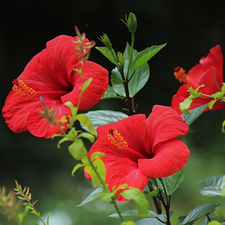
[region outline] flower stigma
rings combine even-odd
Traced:
[[[123,137],[121,135],[116,128],[116,130],[111,129],[107,132],[109,132],[108,137],[108,139],[111,143],[112,144],[118,148],[118,149],[122,149],[126,150],[128,147],[128,145],[126,141],[124,141]]]
[[[12,89],[19,95],[25,97],[34,97],[32,96],[36,95],[36,93],[34,89],[29,87],[21,80],[14,79],[12,83],[14,84],[13,88]]]
[[[186,74],[184,69],[179,67],[179,66],[174,69],[175,70],[174,75],[176,79],[177,79],[182,83],[187,83],[187,79],[186,78],[187,74]]]

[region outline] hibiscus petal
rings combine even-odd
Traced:
[[[5,103],[5,104],[2,110],[3,117],[5,118],[6,122],[10,129],[17,133],[18,132],[22,132],[27,130],[27,117],[32,109],[38,104],[37,99],[36,97],[30,98],[25,98],[21,96],[17,95],[15,91],[11,91],[7,97]]]
[[[190,155],[190,153],[187,147],[182,141],[178,140],[174,137],[173,139],[160,143],[155,146],[153,150],[154,154],[154,157],[150,159],[139,159],[138,163],[141,173],[150,178],[150,177],[155,178],[165,177],[169,176],[182,169],[185,165]]]
[[[205,87],[201,88],[199,91],[205,94],[209,94],[210,95],[219,91],[221,91],[221,89],[223,85],[222,81],[220,79],[217,75],[214,67],[211,67],[211,68],[205,71],[199,80],[199,85],[205,85]]]
[[[205,71],[213,67],[215,68],[215,72],[218,77],[222,83],[223,81],[223,55],[221,49],[219,45],[218,45],[210,49],[210,53],[208,54],[206,58],[204,56],[200,61],[200,63],[202,67],[202,70]]]
[[[146,121],[146,137],[145,135],[146,147],[147,151],[151,152],[152,147],[161,142],[163,142],[175,137],[177,137],[181,135],[185,135],[188,131],[188,126],[186,123],[179,115],[175,110],[170,107],[155,105],[152,110],[152,111]]]
[[[25,84],[29,83],[30,87],[32,87],[35,91],[62,90],[69,92],[72,88],[72,86],[69,81],[68,78],[67,70],[62,70],[62,68],[58,68],[53,65],[52,59],[46,49],[45,49],[33,57],[27,65],[22,73],[17,79],[18,80],[22,80]],[[70,74],[73,71],[71,70]]]
[[[81,52],[74,47],[78,45],[74,42],[77,41],[77,36],[73,37],[65,35],[60,35],[46,43],[46,47],[49,54],[50,55],[53,62],[54,66],[59,72],[61,74],[62,72],[66,72],[67,76],[67,80],[68,79],[72,71],[75,67],[78,62],[81,58],[76,54],[81,54]],[[86,37],[83,43],[87,43],[89,41]],[[88,49],[87,52],[89,51]]]
[[[81,101],[79,106],[79,110],[85,110],[89,109],[99,102],[99,101],[105,92],[108,88],[108,72],[106,69],[99,65],[95,63],[90,61],[86,61],[83,73],[83,81],[81,76],[77,71],[73,71],[71,75],[71,82],[73,86],[73,90],[67,94],[61,97],[62,100],[65,104],[67,101],[71,101],[75,106],[77,106],[80,95],[80,91],[81,83],[85,82],[87,80],[92,77],[93,78],[90,84],[86,89],[81,98]],[[75,68],[80,69],[82,68],[82,67],[81,63],[78,63],[77,67]]]
[[[45,121],[45,119],[39,114],[38,110],[43,110],[43,105],[42,107],[40,100],[39,102],[34,109],[29,113],[27,120],[27,127],[30,132],[31,133],[35,136],[40,137],[50,138],[51,137],[55,134],[61,134],[62,132],[63,131],[59,130],[58,126],[53,126]],[[53,101],[47,100],[49,101],[44,101],[45,105],[50,109],[54,106],[55,111],[59,111],[55,119],[57,122],[65,115],[71,115],[71,110],[65,105],[60,101]],[[66,128],[67,123],[63,123],[62,126],[64,126],[63,132],[67,130],[67,126]]]
[[[220,46],[217,45],[216,47],[212,48],[206,58],[204,56],[199,62],[199,63],[190,70],[189,70],[187,78],[191,81],[189,85],[194,87],[194,89],[201,85],[199,85],[199,80],[204,72],[212,67],[216,68],[215,69],[215,71],[217,78],[221,81],[218,83],[222,83],[223,81],[223,57],[222,52]]]
[[[131,187],[134,187],[143,190],[147,184],[149,180],[149,178],[141,173],[138,167],[137,163],[135,163],[126,158],[122,158],[109,166],[110,167],[106,167],[107,173],[106,180],[106,184],[110,185],[109,186],[109,189],[112,189],[115,185],[117,189],[117,187],[122,184],[127,184]],[[116,199],[120,201],[122,201],[126,200],[121,196],[120,196]],[[122,190],[115,193],[117,194],[121,192]]]
[[[197,64],[197,65],[193,67],[193,68],[188,71],[188,74],[186,78],[187,78],[188,84],[188,85],[193,87],[193,89],[195,89],[199,86],[199,82],[198,84],[200,78],[202,75],[204,71],[201,65],[199,64]]]

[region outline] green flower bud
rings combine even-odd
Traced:
[[[131,32],[129,33],[135,33],[137,29],[137,19],[135,15],[136,14],[134,14],[130,12],[127,22],[127,26],[129,31]]]
[[[121,52],[117,52],[117,57],[119,62],[122,67],[123,67],[125,62],[125,58]]]
[[[121,20],[124,22],[128,29],[130,33],[134,34],[136,32],[137,28],[137,20],[136,15],[131,12],[130,13],[129,15],[127,19],[127,14],[125,17],[125,21]]]
[[[105,46],[110,50],[112,49],[112,45],[111,41],[110,41],[108,36],[106,35],[108,34],[103,33],[102,37],[101,35],[99,39],[101,41],[102,41]]]

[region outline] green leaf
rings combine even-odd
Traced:
[[[116,68],[112,70],[111,75],[111,79],[110,79],[113,90],[120,96],[126,97],[125,89],[124,86],[122,77],[120,73],[117,68]]]
[[[192,98],[189,97],[187,98],[182,102],[181,102],[179,106],[180,106],[180,110],[185,114],[190,114],[190,111],[189,113],[188,108],[191,106],[192,100],[193,102]]]
[[[47,225],[49,225],[49,220],[51,213],[49,213],[47,217]]]
[[[93,186],[96,187],[100,187],[104,184],[101,183],[104,182],[105,182],[106,178],[106,171],[105,166],[102,160],[100,159],[96,159],[93,163],[93,164],[95,168],[95,170],[89,165],[86,165],[85,167],[85,171],[90,174]],[[98,174],[98,176],[95,171],[96,170]],[[99,178],[100,175],[101,180]],[[102,182],[100,181],[102,180]]]
[[[222,189],[221,194],[221,195],[224,199],[225,195],[225,185]],[[224,181],[224,180],[223,179],[223,181]]]
[[[58,142],[57,147],[60,148],[60,145],[64,142],[68,141],[72,141],[70,137],[67,136],[63,138]]]
[[[131,221],[125,221],[120,225],[135,225],[135,222]]]
[[[122,97],[117,95],[113,88],[109,85],[108,89],[106,90],[102,98],[101,99],[116,98],[124,98]]]
[[[83,132],[79,134],[78,137],[78,138],[83,137],[81,138],[85,138],[88,139],[92,144],[95,140],[95,136],[92,134],[85,132]]]
[[[94,77],[90,77],[89,79],[85,81],[82,88],[81,89],[81,94],[83,94],[84,93],[86,89],[89,85],[91,82],[93,78]]]
[[[225,93],[225,83],[223,83],[223,85],[221,89],[221,92],[224,93]]]
[[[217,221],[211,221],[207,224],[210,225],[221,225],[221,223]]]
[[[129,91],[130,95],[130,97],[132,97],[142,89],[149,79],[150,73],[149,67],[147,63],[145,63],[140,67],[136,70],[134,70],[134,62],[136,58],[139,53],[135,50],[133,48],[132,55],[130,64],[130,68],[128,76],[129,80],[132,74],[133,74],[132,78],[131,79],[128,84]],[[124,70],[124,74],[127,74],[129,62],[129,58],[131,50],[131,48],[129,44],[127,42],[126,48],[124,52],[125,59]],[[133,73],[134,71],[134,74]]]
[[[132,97],[142,89],[149,79],[150,73],[149,67],[147,63],[145,63],[135,71],[134,70],[134,61],[138,53],[135,49],[134,51],[133,49],[131,58],[129,74],[128,73],[127,79],[130,79],[128,86],[130,96],[128,97]],[[120,73],[116,67],[112,72],[111,79],[111,83],[114,90],[117,94],[125,97],[126,95],[124,87],[123,80]],[[127,42],[127,44],[124,53],[125,60],[123,73],[124,73],[125,77],[127,74],[129,62],[129,58],[131,50],[131,48]],[[131,77],[132,74],[132,79]]]
[[[77,160],[81,160],[83,158],[87,157],[87,151],[82,140],[80,139],[78,139],[72,143],[68,148],[69,151],[72,156]]]
[[[117,53],[117,57],[120,64],[120,67],[124,67],[123,66],[125,62],[125,58],[122,53],[118,51]]]
[[[83,167],[83,164],[79,163],[77,164],[76,165],[73,169],[71,173],[72,175],[73,177],[75,173],[79,168]]]
[[[105,183],[106,177],[106,169],[104,164],[102,160],[100,159],[95,159],[93,163],[99,175],[104,183]],[[99,180],[100,186],[99,184],[95,185],[94,186],[94,187],[101,186],[102,186],[101,182]]]
[[[91,159],[92,161],[97,158],[102,158],[103,157],[105,153],[99,152],[94,152],[93,154],[92,152]]]
[[[26,211],[23,213],[18,213],[17,215],[19,220],[22,225],[23,223],[23,222],[27,213]]]
[[[184,178],[183,170],[179,170],[181,171],[178,171],[174,174],[170,176],[166,177],[158,178],[151,178],[150,181],[155,187],[160,187],[158,188],[162,190],[164,189],[162,184],[160,180],[161,178],[165,187],[167,195],[172,195],[172,194],[180,185]],[[151,191],[147,196],[151,196],[151,192],[152,193]],[[157,188],[153,190],[158,192]]]
[[[181,116],[186,122],[189,126],[201,115],[208,106],[208,103],[204,105],[199,107],[192,110],[189,110],[190,114],[189,115],[183,114]]]
[[[221,196],[222,189],[224,188],[225,184],[225,182],[223,180],[225,177],[225,175],[220,175],[222,176],[216,176],[208,178],[202,181],[200,181],[198,188],[199,192],[204,196],[210,197],[213,196]]]
[[[106,47],[96,47],[96,49],[100,51],[104,56],[114,64],[117,65],[117,62],[115,61],[113,53]]]
[[[101,197],[101,198],[104,203],[108,203],[111,199],[113,197],[115,197],[115,192],[110,192],[107,188],[106,192],[104,189],[103,192],[101,192],[97,194],[96,195],[94,199],[94,200],[100,197]]]
[[[163,44],[161,45],[156,45],[149,47],[138,53],[135,59],[134,64],[134,68],[133,70],[135,71],[148,61],[157,53],[167,44]]]
[[[97,135],[93,125],[92,122],[87,115],[88,114],[78,114],[77,116],[76,114],[76,119],[79,120],[83,127],[87,127],[90,132],[95,135]]]
[[[135,95],[136,94],[144,87],[148,80],[150,76],[150,71],[149,67],[147,63],[146,63],[138,69],[136,71],[131,79],[128,84],[129,91],[130,95],[130,97],[134,97]]]
[[[148,197],[154,197],[158,196],[159,190],[159,188],[157,188],[155,189],[145,196]]]
[[[71,103],[73,102],[68,101],[70,102],[66,102],[65,105],[66,105],[70,108],[72,113],[72,117],[75,117],[78,111],[78,108],[77,107],[73,107],[75,106]]]
[[[126,46],[123,54],[125,58],[124,69],[124,75],[127,75],[128,68],[130,56],[131,48],[129,44],[130,43],[126,43]],[[134,70],[133,69],[134,65],[134,61],[138,53],[137,50],[133,49],[131,57],[130,66],[129,74],[128,74],[127,78],[131,78],[130,77]]]
[[[210,110],[211,109],[212,109],[214,104],[216,103],[217,99],[213,100],[211,100],[208,106]]]
[[[121,212],[121,215],[124,217],[138,217],[139,215],[137,210],[126,210],[128,211]],[[148,213],[149,214],[145,217],[152,218],[157,218],[157,214],[152,211],[149,210]],[[116,212],[112,214],[108,217],[119,218],[119,214]]]
[[[161,178],[163,182],[166,189],[167,195],[172,195],[172,194],[180,185],[184,178],[183,170],[181,170],[172,175],[168,177],[165,177]],[[160,181],[158,181],[158,185],[159,183],[161,188],[162,186]]]
[[[222,124],[222,132],[225,133],[225,119]]]
[[[126,199],[132,199],[136,202],[137,206],[138,214],[140,217],[144,217],[148,215],[149,204],[147,200],[146,199],[145,194],[144,196],[143,192],[138,189],[130,187],[129,189],[122,192],[119,194],[122,196]]]
[[[96,195],[97,194],[103,191],[103,188],[101,187],[99,187],[97,188],[86,197],[82,202],[82,203],[79,204],[78,207],[82,206],[88,203],[92,202]]]
[[[92,122],[95,130],[97,127],[108,124],[119,121],[120,120],[128,117],[129,116],[121,112],[109,110],[97,110],[95,111],[91,111],[85,114],[86,115],[87,115]]]
[[[187,215],[182,223],[182,225],[189,224],[190,224],[194,221],[214,211],[217,206],[219,206],[219,204],[212,203],[210,204],[206,204],[199,206],[194,209]]]
[[[140,220],[136,222],[136,225],[164,225],[166,224],[161,222],[156,218],[147,218]],[[161,214],[157,216],[160,220],[165,221],[166,221],[166,216],[165,214]]]
[[[208,225],[209,221],[211,221],[215,220],[215,219],[208,215],[207,217],[206,215],[200,225]],[[183,221],[179,222],[182,223],[182,222]],[[184,218],[185,218],[185,217],[184,216]]]
[[[32,211],[30,212],[35,215],[39,218],[40,218],[40,212]]]

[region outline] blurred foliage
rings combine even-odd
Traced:
[[[78,26],[81,32],[85,32],[90,40],[96,40],[98,47],[102,43],[96,38],[104,33],[108,34],[115,48],[122,52],[124,51],[126,42],[130,37],[120,18],[131,11],[137,15],[138,25],[135,48],[139,51],[151,45],[167,43],[167,46],[150,61],[150,78],[145,88],[138,93],[135,102],[139,103],[138,112],[149,114],[154,104],[170,105],[171,98],[181,84],[172,76],[175,66],[181,66],[187,71],[197,64],[199,59],[208,54],[209,49],[219,44],[225,54],[225,31],[224,27],[225,19],[224,7],[218,3],[210,1],[185,1],[126,0],[122,1],[86,0],[82,1],[74,0],[55,0],[43,1],[13,0],[9,2],[5,1],[0,6],[0,21],[1,25],[0,42],[0,56],[1,80],[0,99],[2,108],[6,97],[12,88],[12,80],[18,76],[31,58],[45,47],[45,42],[61,34],[75,35],[74,25]],[[114,212],[113,206],[106,207],[100,200],[80,208],[75,207],[93,190],[90,182],[84,178],[82,170],[78,170],[75,177],[71,177],[71,171],[74,165],[74,161],[67,150],[67,145],[63,144],[61,148],[57,149],[58,138],[47,140],[34,137],[27,132],[18,134],[13,133],[7,126],[1,116],[0,121],[0,186],[6,185],[8,191],[13,188],[15,179],[24,186],[29,186],[33,197],[39,200],[35,207],[45,216],[51,211],[50,224],[63,224],[60,219],[64,218],[65,225],[80,224],[116,224],[116,219],[106,217]],[[199,205],[211,202],[224,203],[224,199],[217,197],[208,198],[200,195],[198,191],[198,182],[212,176],[225,174],[224,158],[211,152],[224,149],[224,135],[221,131],[221,126],[225,113],[221,112],[207,112],[191,125],[189,132],[183,139],[191,150],[191,156],[184,170],[184,180],[179,188],[172,197],[172,209],[174,213],[172,219],[186,214],[194,208]],[[103,100],[93,108],[120,110],[123,106],[120,100]],[[110,71],[114,67],[97,50],[93,50],[90,59],[102,65]],[[225,208],[223,204],[213,215],[222,220],[225,216],[224,210]],[[31,225],[35,219],[35,215],[29,215],[25,221],[25,225]],[[0,225],[8,225],[7,220],[0,215]],[[124,209],[128,209],[126,202],[121,204]],[[154,210],[153,203],[149,209]]]

